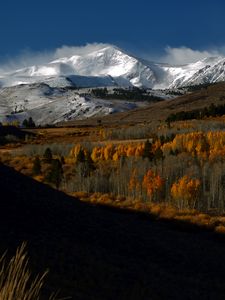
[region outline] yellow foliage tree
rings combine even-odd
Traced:
[[[107,160],[112,160],[114,152],[115,152],[114,149],[114,148],[113,144],[109,144],[105,146],[103,152],[104,150],[104,159]]]
[[[196,155],[200,158],[207,159],[214,160],[217,153],[221,158],[224,154],[225,142],[225,131],[210,131],[206,133],[202,132],[195,132],[184,134],[180,134],[176,135],[172,142],[167,143],[163,145],[163,151],[168,153],[170,151],[187,152],[193,154],[191,155]]]
[[[134,156],[135,156],[135,148],[131,146],[133,145],[128,145],[127,149],[126,154],[127,157]]]
[[[72,149],[71,148],[70,155],[71,157],[76,158],[78,154],[82,148],[80,144],[75,145]]]
[[[141,144],[137,146],[135,152],[135,156],[142,156],[144,151],[144,146],[145,145]]]
[[[185,175],[186,176],[184,176],[177,181],[179,182],[174,183],[171,188],[171,194],[174,204],[180,209],[187,209],[187,208],[191,209],[195,208],[200,192],[200,190],[201,184],[199,179],[192,179]]]
[[[94,147],[91,154],[91,157],[94,162],[96,162],[100,160],[104,157],[104,151],[101,150],[104,148],[100,147]]]
[[[137,171],[138,170],[134,169],[131,175],[128,186],[129,191],[132,193],[133,197],[137,196],[141,189],[141,185],[138,179],[137,172]]]

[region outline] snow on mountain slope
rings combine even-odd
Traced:
[[[96,99],[90,96],[84,95],[76,89],[103,87],[119,87],[128,88],[134,86],[155,89],[161,89],[176,88],[184,86],[225,81],[225,57],[210,57],[191,64],[173,66],[166,64],[150,62],[136,57],[112,45],[101,45],[89,51],[74,53],[68,57],[60,57],[42,65],[35,65],[7,72],[0,69],[0,121],[11,120],[15,119],[22,120],[26,117],[32,116],[37,124],[54,123],[64,120],[85,118],[96,115],[102,115],[130,109],[140,105],[124,101],[113,101]],[[158,95],[167,95],[166,91],[152,91]]]
[[[166,64],[162,64],[151,62],[135,57],[116,47],[111,45],[103,45],[97,49],[87,52],[77,54],[67,57],[59,58],[43,65],[36,65],[9,72],[0,73],[0,87],[42,82],[47,82],[51,85],[60,87],[61,86],[73,85],[79,87],[116,86],[128,87],[133,86],[158,89],[159,88],[164,89],[198,84],[208,82],[216,82],[225,79],[224,70],[224,57],[212,57],[204,59],[194,63],[178,66],[173,66]]]
[[[84,83],[80,80],[81,78],[77,77],[78,82],[73,79],[73,84],[84,86],[86,81],[87,81],[85,77],[92,77],[92,82],[91,86],[93,86],[94,80],[99,82],[99,77],[104,78],[108,81],[107,86],[109,83],[109,76],[111,79],[111,85],[134,86],[144,86],[152,88],[156,80],[154,73],[149,66],[146,65],[136,58],[126,53],[114,46],[107,45],[101,49],[81,55],[76,55],[69,57],[60,58],[56,60],[52,61],[47,64],[28,67],[11,72],[0,74],[0,86],[9,86],[28,83],[45,82],[49,77],[83,76]],[[100,83],[96,83],[95,86],[96,86]]]
[[[36,124],[53,124],[61,121],[65,121],[73,119],[82,119],[94,116],[101,116],[117,112],[124,111],[136,108],[140,106],[146,105],[146,103],[136,103],[132,102],[115,100],[113,101],[94,98],[81,91],[79,94],[75,89],[49,87],[49,85],[41,83],[30,84],[8,87],[0,89],[0,122],[10,122],[16,120],[21,122],[26,118],[32,117]]]
[[[225,81],[225,58],[215,58],[213,64],[212,62],[208,63],[205,67],[199,70],[191,77],[186,80],[183,84],[184,85],[189,86],[187,85],[192,85],[208,83],[213,83],[223,81]]]
[[[220,63],[223,58],[221,57],[209,57],[211,58],[206,58],[195,63],[193,63],[181,66],[173,66],[163,67],[163,68],[167,74],[167,81],[165,85],[165,87],[167,87],[171,88],[184,86],[200,84],[208,82],[208,83],[217,82],[212,79],[208,78],[208,80],[204,79],[206,73],[208,72],[214,73],[214,74],[218,72],[215,67],[218,63]]]

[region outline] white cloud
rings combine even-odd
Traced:
[[[12,58],[8,58],[1,62],[0,67],[0,72],[7,72],[26,67],[37,64],[43,64],[47,62],[52,58],[53,52],[47,51],[38,52],[34,52],[29,50],[24,50],[18,55]]]
[[[169,46],[165,48],[165,55],[164,55],[158,59],[162,62],[165,62],[171,64],[176,64],[174,65],[183,64],[192,63],[205,58],[207,57],[218,56],[223,56],[224,54],[224,48],[220,48],[219,50],[206,50],[202,51],[198,50],[194,50],[190,48],[184,46],[177,48],[173,48]]]
[[[0,64],[0,73],[2,73],[12,71],[18,69],[23,68],[34,65],[39,65],[47,63],[52,61],[58,58],[67,57],[75,55],[86,55],[94,51],[96,51],[105,47],[109,46],[109,44],[98,43],[94,43],[92,44],[88,44],[84,46],[72,47],[74,46],[63,46],[54,50],[51,51],[35,52],[29,50],[25,50],[19,55],[11,59],[7,59],[4,63]]]
[[[86,55],[94,51],[100,50],[102,48],[109,46],[109,44],[103,43],[95,43],[91,44],[87,44],[84,46],[63,46],[54,50],[48,51],[35,52],[27,50],[24,51],[19,55],[11,59],[4,60],[4,63],[0,63],[0,74],[5,72],[12,71],[18,69],[27,67],[33,65],[41,65],[60,58],[65,57],[69,57],[75,55]],[[143,54],[138,56],[145,58],[150,61],[156,61],[163,62],[171,64],[183,64],[195,62],[206,57],[215,56],[225,56],[225,47],[221,47],[216,49],[202,50],[195,50],[184,46],[178,47],[172,47],[168,46],[164,49],[164,53],[160,56],[151,55]]]
[[[92,52],[97,51],[105,47],[109,46],[109,44],[99,43],[95,43],[91,44],[88,44],[84,46],[77,47],[63,46],[60,48],[56,49],[54,53],[54,57],[55,59],[65,57],[69,57],[75,55],[86,55]]]

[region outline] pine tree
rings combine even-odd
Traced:
[[[61,164],[64,165],[65,164],[65,160],[64,156],[61,156],[60,159]]]
[[[47,163],[51,163],[52,161],[52,152],[50,148],[46,148],[46,149],[43,156],[45,162]]]
[[[35,126],[35,124],[32,118],[33,117],[29,117],[28,122],[28,128],[34,128]]]
[[[85,161],[85,154],[83,149],[81,148],[78,153],[76,158],[76,162],[78,163],[82,162],[81,163]]]
[[[152,149],[152,143],[148,142],[150,141],[148,140],[147,139],[144,145],[143,153],[142,157],[144,158],[148,158],[151,162],[154,156]]]
[[[32,171],[33,175],[37,175],[41,174],[41,164],[39,156],[36,156],[34,162],[33,161],[33,166]]]
[[[62,180],[63,176],[63,172],[62,165],[59,159],[53,159],[51,163],[51,167],[49,171],[45,177],[45,180],[48,182],[53,184],[58,189]]]
[[[87,152],[85,161],[84,165],[85,163],[85,172],[86,170],[85,174],[86,176],[90,176],[90,173],[96,169],[95,166],[94,161],[92,160],[90,152]]]
[[[84,150],[80,150],[80,156],[78,152],[79,158],[80,159],[76,161],[76,166],[77,164],[79,171],[80,169],[80,174],[82,177],[86,177],[90,176],[91,173],[94,169],[95,171],[95,166],[91,156],[89,152],[87,150],[86,156],[83,151]]]
[[[28,121],[27,119],[24,119],[23,123],[22,121],[22,126],[26,128],[34,128],[35,126],[35,124],[32,118],[33,117],[29,117]]]
[[[26,119],[24,119],[22,123],[22,126],[26,128],[28,128],[28,120]]]
[[[161,159],[162,161],[164,159],[163,150],[162,152],[161,148],[159,148],[155,151],[154,160],[156,161]]]

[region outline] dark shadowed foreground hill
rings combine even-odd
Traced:
[[[107,208],[88,205],[15,172],[10,168],[0,165],[0,187],[1,191],[0,210],[0,250],[9,249],[9,254],[13,253],[18,245],[23,241],[27,241],[32,271],[40,272],[49,267],[50,272],[46,282],[45,293],[61,289],[60,295],[69,296],[73,299],[145,299],[225,299],[225,242],[211,233],[198,230],[178,230],[170,224],[155,221],[144,215]]]

